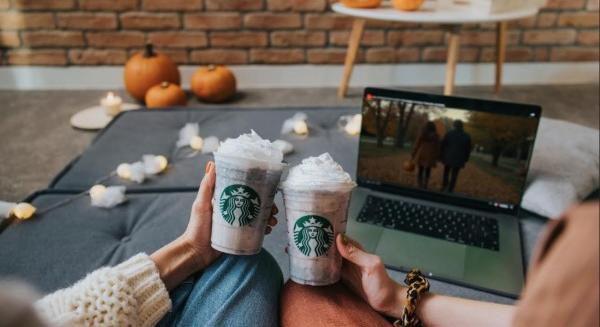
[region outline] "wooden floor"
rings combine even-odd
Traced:
[[[52,177],[58,173],[70,160],[82,152],[96,134],[75,130],[69,126],[69,117],[80,109],[97,104],[106,91],[91,90],[89,91],[0,91],[0,192],[0,200],[18,201],[33,191],[45,188]],[[599,110],[598,85],[577,85],[555,86],[505,86],[499,96],[495,96],[492,87],[457,87],[454,94],[461,96],[488,98],[539,104],[544,108],[543,115],[547,117],[562,119],[599,129]],[[245,107],[286,106],[356,106],[360,105],[361,89],[351,89],[345,99],[339,99],[335,87],[326,89],[304,89],[244,90],[230,105]],[[409,89],[433,93],[442,93],[442,87],[411,88]],[[189,105],[199,107],[204,106],[193,99]]]

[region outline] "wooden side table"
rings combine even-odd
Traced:
[[[426,2],[419,11],[405,12],[394,9],[389,3],[384,3],[381,7],[373,9],[358,9],[346,7],[340,3],[335,3],[332,7],[334,12],[354,17],[353,25],[347,51],[342,82],[338,93],[340,97],[344,97],[346,93],[361,40],[366,20],[378,20],[427,24],[427,23],[443,25],[449,35],[446,68],[446,78],[444,86],[444,94],[449,95],[453,94],[456,68],[456,64],[458,60],[460,45],[460,30],[463,24],[476,23],[486,23],[493,22],[497,23],[496,54],[495,91],[499,93],[502,83],[502,67],[505,57],[507,22],[536,15],[539,8],[525,8],[520,10],[496,14],[483,15],[469,10],[463,6],[456,5],[452,6],[437,8],[435,2]]]

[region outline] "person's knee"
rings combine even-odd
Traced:
[[[263,249],[257,255],[243,256],[226,255],[225,261],[229,264],[233,265],[234,269],[243,273],[247,277],[255,279],[252,283],[261,283],[268,284],[267,287],[274,287],[279,290],[283,284],[283,275],[281,269],[276,261],[267,250]]]

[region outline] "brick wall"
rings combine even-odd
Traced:
[[[148,40],[180,64],[224,63],[229,64],[335,64],[343,62],[352,19],[330,12],[329,3],[333,0],[0,0],[0,63],[7,65],[122,65],[131,53],[138,51]],[[507,61],[595,61],[599,60],[598,0],[548,0],[547,5],[537,17],[511,23],[508,38]],[[369,22],[363,38],[358,61],[372,63],[417,62],[440,62],[445,60],[445,35],[439,26],[377,22]],[[495,24],[467,25],[462,33],[461,62],[486,62],[494,60]]]

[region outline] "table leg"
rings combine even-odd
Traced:
[[[449,29],[449,41],[447,54],[446,75],[446,79],[444,89],[444,95],[453,95],[455,76],[457,59],[458,61],[460,42],[459,29],[455,28]]]
[[[499,93],[502,86],[502,82],[503,64],[505,60],[506,42],[506,38],[507,22],[497,22],[496,47],[496,59],[495,82],[495,93]]]
[[[352,72],[354,63],[356,58],[365,24],[366,20],[359,18],[354,19],[345,60],[343,76],[342,83],[340,86],[338,93],[339,97],[341,98],[345,97],[349,82]]]

